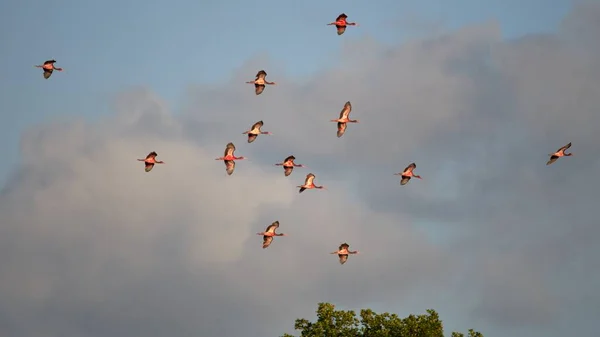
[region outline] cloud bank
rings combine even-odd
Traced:
[[[595,289],[600,279],[597,211],[599,199],[600,137],[600,51],[596,37],[600,32],[600,6],[579,5],[556,34],[531,36],[504,42],[499,27],[488,23],[390,48],[370,39],[348,42],[340,52],[340,65],[302,83],[254,59],[232,73],[229,83],[220,87],[192,87],[184,112],[175,114],[149,89],[132,89],[115,99],[115,114],[95,123],[76,121],[48,123],[30,130],[22,136],[21,162],[0,195],[0,327],[9,336],[114,336],[275,336],[291,331],[296,317],[311,317],[319,300],[354,309],[373,304],[376,311],[390,310],[403,315],[431,308],[439,310],[447,330],[474,327],[489,336],[536,336],[593,335],[600,299]],[[223,163],[215,160],[230,140],[237,145],[236,154],[251,158],[237,163],[236,172],[228,178]],[[333,120],[348,99],[353,104],[352,118],[360,119],[338,140]],[[257,97],[245,81],[263,67],[278,84]],[[280,232],[287,233],[263,251],[258,233],[275,220],[281,221]],[[335,256],[329,255],[342,241],[363,252],[340,267]],[[414,161],[423,179],[400,187],[395,173]],[[274,133],[247,144],[243,132],[258,119],[265,122],[263,129]],[[297,168],[289,178],[274,164],[291,154],[310,168]],[[298,193],[296,188],[311,171],[328,190]],[[547,154],[572,141],[573,156],[546,167]],[[167,163],[146,174],[137,159],[152,151]]]

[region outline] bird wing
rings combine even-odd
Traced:
[[[349,115],[352,109],[352,106],[349,100],[348,102],[346,102],[343,108],[340,113],[339,118],[341,119],[348,118]]]
[[[261,127],[264,125],[263,121],[261,121],[263,120],[259,121],[253,124],[251,128],[251,131],[255,131],[256,130],[260,132]]]
[[[251,143],[256,139],[258,135],[256,134],[254,134],[248,133],[248,143]]]
[[[265,79],[267,75],[266,71],[262,70],[261,70],[256,74],[256,78],[257,80],[260,79]]]
[[[416,168],[416,164],[414,163],[409,164],[404,170],[403,173],[410,172],[411,172]]]
[[[225,160],[226,171],[228,175],[232,175],[235,169],[235,161],[231,160]]]
[[[559,152],[560,152],[570,148],[572,144],[571,143],[570,141],[568,144],[562,147],[558,150],[556,151]]]
[[[348,255],[346,254],[338,254],[339,259],[339,263],[342,265],[347,262],[348,258]]]
[[[46,79],[50,78],[53,72],[53,70],[51,69],[44,69],[43,77]]]
[[[405,176],[403,176],[400,182],[401,185],[405,185],[410,181],[411,177]]]
[[[337,35],[341,35],[344,34],[345,30],[346,30],[346,26],[344,26],[336,25],[337,31]]]
[[[51,59],[53,60],[48,60],[44,62],[44,65],[49,64],[53,64],[57,61],[55,60]]]
[[[291,156],[286,157],[283,162],[284,162],[284,163],[288,161],[292,161],[296,159],[293,155],[289,155]]]
[[[340,20],[348,18],[346,17],[348,16],[344,13],[341,13],[336,19],[336,21],[340,21]]]
[[[274,233],[275,231],[279,226],[279,221],[276,221],[267,227],[266,232]]]
[[[264,249],[268,247],[269,247],[273,240],[273,237],[271,236],[263,236],[263,244],[262,248]]]
[[[349,245],[347,243],[343,243],[339,246],[339,250],[348,249],[349,249]]]
[[[554,155],[552,155],[546,164],[547,165],[549,165],[553,163],[558,160],[559,157]]]
[[[293,171],[294,167],[293,166],[291,167],[284,167],[284,174],[286,177],[290,175]]]
[[[314,174],[310,173],[306,176],[305,182],[305,186],[308,186],[312,184],[314,180],[315,176]]]
[[[233,155],[236,149],[233,143],[232,144],[231,142],[226,145],[226,148],[224,152],[224,156],[226,156]]]
[[[264,90],[265,89],[265,85],[263,84],[261,85],[255,85],[255,93],[256,95],[260,95]]]
[[[153,168],[155,164],[153,163],[145,163],[145,172],[150,172]]]
[[[157,155],[157,153],[153,151],[154,152],[149,153],[146,157],[146,159],[155,158]]]
[[[338,122],[337,125],[337,137],[339,138],[343,136],[345,132],[347,127],[347,123]]]

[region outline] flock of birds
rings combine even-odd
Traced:
[[[351,102],[349,101],[344,104],[338,119],[332,119],[331,122],[337,122],[337,138],[342,137],[346,131],[347,123],[358,123],[358,120],[353,120],[349,118],[352,107]],[[215,159],[224,161],[227,175],[233,175],[236,166],[235,161],[246,159],[242,156],[238,157],[234,155],[236,148],[231,141],[226,146],[223,156]],[[275,221],[267,227],[265,231],[256,234],[263,236],[263,249],[270,246],[275,236],[285,236],[286,234],[276,232],[279,227],[279,221]],[[245,82],[249,84],[255,84],[255,95],[261,95],[265,89],[266,85],[275,85],[275,82],[266,81],[267,74],[265,70],[260,70],[253,81]],[[249,130],[244,132],[247,136],[247,143],[253,143],[260,134],[269,135],[273,133],[261,130],[264,124],[262,120],[253,124]],[[406,185],[413,178],[422,179],[421,176],[413,173],[417,165],[413,161],[403,171],[395,174],[401,176],[400,185]],[[338,16],[334,22],[327,24],[336,26],[338,35],[344,34],[347,26],[359,26],[354,22],[347,22],[347,15],[343,13]],[[338,255],[340,264],[344,264],[350,254],[358,254],[360,251],[351,251],[348,243],[342,243],[337,250],[330,253]],[[292,174],[294,167],[307,167],[303,165],[294,163],[295,157],[291,155],[275,166],[283,166],[285,177]],[[308,173],[303,184],[298,186],[300,194],[308,189],[327,189],[323,186],[314,185],[315,174]],[[159,155],[153,151],[148,154],[144,159],[136,159],[145,163],[145,172],[150,172],[156,164],[165,164],[155,158]],[[34,66],[43,69],[43,75],[45,79],[49,79],[54,70],[63,71],[63,69],[55,67],[56,60],[44,61],[44,64]],[[550,165],[563,156],[569,156],[573,154],[564,152],[572,146],[570,142],[553,153],[549,154],[550,158],[545,165]]]

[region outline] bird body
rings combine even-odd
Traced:
[[[233,143],[229,142],[226,146],[223,157],[216,158],[215,160],[223,160],[225,164],[226,168],[226,172],[228,175],[232,175],[235,169],[235,160],[240,160],[247,159],[243,156],[239,157],[235,157],[234,153],[236,149]]]
[[[260,95],[264,90],[266,85],[274,85],[277,83],[267,81],[266,78],[267,74],[265,70],[260,70],[256,75],[256,76],[255,80],[246,82],[248,84],[254,84],[255,86],[255,93],[256,95]]]
[[[331,122],[337,122],[337,137],[339,138],[343,136],[345,132],[347,127],[347,123],[357,123],[360,121],[356,120],[349,119],[349,116],[352,110],[352,106],[350,101],[349,101],[347,102],[346,102],[343,108],[340,112],[339,118],[337,119],[332,119]]]
[[[156,160],[157,154],[156,152],[152,151],[143,159],[136,159],[139,161],[143,161],[145,164],[145,172],[150,172],[153,168],[155,164],[165,164],[163,163],[165,162]]]
[[[411,163],[400,173],[395,173],[395,175],[401,175],[401,179],[402,178],[400,183],[401,185],[405,185],[409,182],[412,177],[420,179],[422,179],[420,175],[416,175],[412,172],[416,167],[416,163]]]
[[[276,231],[279,227],[279,221],[276,221],[269,225],[264,232],[257,233],[257,235],[262,235],[263,237],[263,244],[262,248],[264,249],[270,246],[275,236],[286,236],[286,234],[282,233],[276,233]]]
[[[63,68],[59,68],[54,66],[54,63],[56,63],[56,60],[52,59],[44,62],[44,64],[40,65],[35,65],[35,67],[40,68],[42,68],[44,72],[43,75],[45,79],[49,79],[52,74],[54,70],[61,71],[63,71]]]
[[[350,251],[349,249],[350,245],[346,243],[342,243],[339,247],[337,251],[332,252],[329,254],[337,254],[339,258],[339,263],[343,265],[347,261],[349,254],[359,254],[359,251]]]
[[[299,164],[295,164],[294,161],[296,158],[292,155],[291,155],[284,159],[282,163],[278,163],[274,165],[279,166],[283,166],[284,170],[284,174],[286,177],[290,175],[293,171],[294,167],[306,167],[305,165]]]
[[[574,154],[572,153],[565,153],[565,150],[569,149],[573,143],[569,142],[568,144],[562,147],[552,154],[549,154],[550,158],[546,164],[547,165],[549,165],[553,163],[561,157],[567,156],[571,156]]]
[[[315,175],[312,173],[310,173],[306,176],[304,184],[296,187],[300,188],[299,193],[302,193],[304,190],[309,189],[315,189],[313,188],[319,189],[323,189],[326,187],[322,186],[318,186],[314,184]]]
[[[269,132],[265,132],[261,131],[261,128],[264,124],[262,120],[257,122],[252,125],[251,129],[243,133],[248,135],[248,143],[252,143],[257,137],[259,134],[263,134],[270,135],[273,133]]]
[[[335,25],[337,29],[337,34],[340,35],[344,34],[345,31],[347,26],[359,26],[357,23],[353,22],[347,22],[347,16],[345,13],[341,13],[336,19],[335,21],[328,24],[326,25]]]

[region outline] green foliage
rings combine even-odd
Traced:
[[[317,311],[317,322],[311,322],[305,319],[297,319],[295,323],[295,329],[301,331],[300,337],[443,337],[443,326],[438,314],[433,310],[427,310],[427,314],[421,315],[411,315],[403,319],[394,314],[385,313],[378,314],[369,309],[361,309],[359,320],[354,311],[335,310],[335,305],[328,303],[319,303]],[[470,329],[467,337],[483,337],[483,334]],[[451,337],[465,337],[462,333],[453,332]],[[295,337],[292,335],[286,334],[280,337]]]

